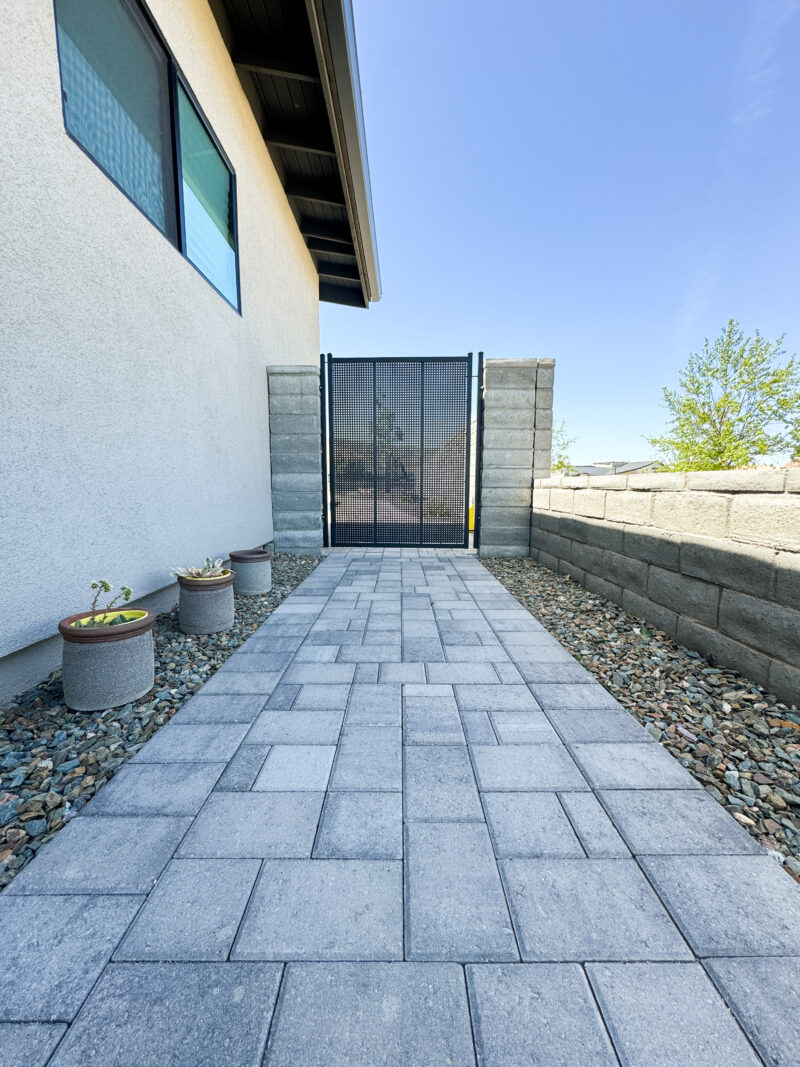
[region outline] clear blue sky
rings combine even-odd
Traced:
[[[642,458],[651,452],[641,437],[663,428],[660,386],[674,383],[684,360],[731,317],[771,339],[785,332],[788,351],[800,353],[800,0],[420,0],[354,0],[375,212],[384,297],[367,311],[322,305],[321,348],[339,355],[456,355],[479,349],[494,357],[552,357],[557,359],[555,409],[576,439],[572,461]]]

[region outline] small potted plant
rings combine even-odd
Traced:
[[[146,610],[121,608],[120,602],[127,603],[132,597],[132,590],[125,586],[103,607],[98,606],[100,595],[112,592],[112,586],[106,579],[91,582],[94,595],[90,610],[62,620],[57,627],[63,639],[62,660],[62,677],[65,703],[72,710],[89,712],[120,706],[138,699],[146,694],[154,685],[154,651],[152,631],[156,616]]]
[[[179,581],[179,624],[182,631],[188,634],[209,634],[230,629],[234,623],[234,572],[225,567],[222,559],[212,560],[209,556],[201,567],[176,567],[172,573]]]
[[[233,588],[235,594],[252,596],[267,593],[272,589],[271,566],[272,551],[262,548],[255,549],[231,551],[230,556],[231,562],[236,568]]]

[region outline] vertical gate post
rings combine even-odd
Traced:
[[[269,399],[269,421],[272,505],[275,547],[277,551],[297,554],[320,555],[322,548],[322,467],[320,411],[320,371],[314,365],[275,365],[267,367]]]
[[[488,359],[484,367],[483,450],[481,459],[479,552],[483,556],[528,556],[530,548],[530,529],[534,478],[549,475],[552,423],[552,406],[554,361],[529,359]]]

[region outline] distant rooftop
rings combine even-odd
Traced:
[[[595,475],[623,474],[637,472],[648,472],[658,469],[659,465],[657,460],[643,460],[641,461],[597,461],[590,465],[576,465],[572,468],[581,474]]]

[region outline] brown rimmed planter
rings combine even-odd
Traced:
[[[234,624],[234,572],[230,570],[221,576],[213,578],[189,578],[178,575],[179,593],[179,624],[182,631],[188,634],[210,634],[230,629]]]
[[[271,566],[272,553],[263,549],[244,550],[230,551],[230,560],[236,567],[234,583],[234,594],[252,596],[264,594],[270,591],[272,587]]]
[[[63,639],[62,656],[62,678],[65,704],[72,710],[91,712],[124,705],[140,698],[149,692],[154,684],[154,651],[152,631],[156,616],[143,609],[122,609],[108,614],[129,614],[137,616],[129,622],[111,626],[76,628],[73,623],[91,616],[91,612],[78,613],[61,621],[58,628]]]

